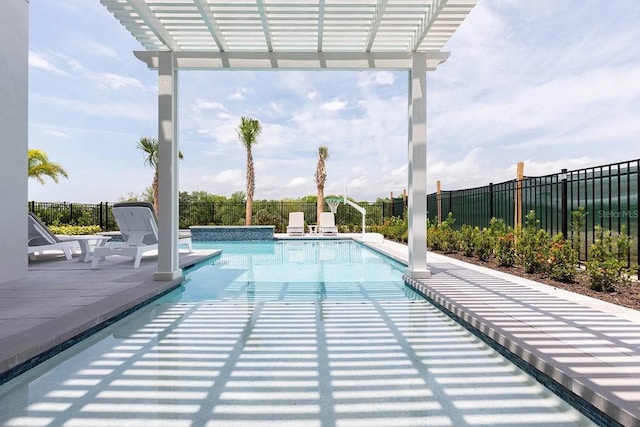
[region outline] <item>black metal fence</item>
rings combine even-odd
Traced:
[[[27,207],[49,225],[98,225],[104,231],[118,230],[111,211],[114,202],[103,202],[96,204],[72,203],[64,202],[56,203],[31,201]],[[245,203],[227,201],[206,203],[182,203],[179,207],[179,228],[185,228],[194,225],[243,225],[245,220]],[[288,201],[254,201],[252,210],[253,214],[252,223],[258,225],[275,225],[278,232],[286,231],[289,213],[301,211],[305,213],[305,221],[309,224],[317,224],[316,202]],[[358,204],[366,209],[366,225],[380,224],[389,216],[400,216],[404,215],[405,205],[402,198],[375,202],[359,202]],[[336,211],[336,224],[343,231],[361,231],[362,217],[358,211],[341,203]]]
[[[640,186],[640,159],[569,171],[537,177],[524,177],[521,183],[522,217],[532,210],[536,213],[536,217],[540,222],[540,226],[552,235],[561,232],[571,240],[574,233],[571,226],[571,213],[583,207],[586,214],[585,221],[581,231],[582,243],[580,253],[583,260],[588,259],[589,248],[595,239],[594,228],[598,225],[613,232],[620,232],[623,226],[633,240],[631,262],[639,263],[638,255],[640,247],[640,213],[638,209],[638,190]],[[444,218],[450,211],[456,220],[455,227],[459,227],[464,224],[483,227],[488,225],[491,217],[502,218],[509,225],[514,226],[518,181],[512,180],[496,184],[468,189],[442,192],[440,196],[435,193],[427,195],[428,218],[432,221],[437,221],[438,197],[440,197],[441,214]]]
[[[107,202],[101,202],[97,204],[74,203],[60,202],[38,202],[32,201],[28,203],[28,209],[34,213],[48,225],[81,225],[85,226],[92,225],[97,225],[104,231],[116,230],[117,226],[113,217],[111,210],[113,203]]]

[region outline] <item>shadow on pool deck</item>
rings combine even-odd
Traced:
[[[601,421],[601,425],[614,425],[613,420],[625,426],[640,426],[640,312],[470,264],[429,253],[428,261],[433,274],[431,279],[410,282],[414,287],[443,309],[521,360],[574,393],[610,418]],[[155,258],[144,260],[139,270],[132,270],[130,261],[116,261],[103,262],[99,271],[89,270],[89,264],[60,260],[30,263],[29,278],[0,285],[0,374],[44,351],[81,333],[106,320],[178,285],[178,283],[154,282]],[[399,260],[407,260],[407,246],[386,241],[370,246]],[[194,255],[181,254],[181,267],[212,256],[210,252],[200,251]]]

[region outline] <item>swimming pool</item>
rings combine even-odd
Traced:
[[[214,243],[224,255],[189,270],[183,286],[86,340],[0,387],[0,426],[238,426],[255,425],[294,426],[462,426],[493,425],[586,426],[592,423],[408,288],[401,281],[404,266],[352,241],[288,241],[250,243]]]

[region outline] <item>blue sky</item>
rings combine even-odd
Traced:
[[[640,2],[634,0],[598,1],[586,0],[481,0],[444,48],[452,53],[448,61],[428,75],[428,192],[435,191],[435,180],[440,180],[444,189],[466,188],[513,178],[517,161],[525,161],[525,175],[537,175],[640,158]],[[253,151],[256,167],[256,199],[294,198],[315,193],[314,173],[318,145],[329,146],[327,193],[341,193],[346,181],[349,195],[363,201],[400,193],[407,187],[407,76],[405,72],[180,71],[180,148],[185,157],[180,166],[180,191],[202,190],[225,195],[244,190],[245,152],[234,131],[243,114],[260,119],[264,131]],[[30,0],[29,147],[43,149],[70,174],[58,184],[29,181],[29,200],[83,202],[113,201],[142,191],[151,184],[152,174],[136,144],[141,136],[157,137],[157,74],[133,57],[132,51],[143,48],[97,0]]]

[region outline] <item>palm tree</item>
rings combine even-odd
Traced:
[[[328,147],[324,146],[320,146],[318,149],[318,159],[317,166],[315,174],[315,181],[317,185],[317,218],[319,219],[324,207],[324,188],[327,175],[325,161],[329,158]]]
[[[140,149],[145,153],[145,164],[146,164],[154,168],[154,175],[152,184],[153,198],[153,203],[156,214],[158,211],[158,145],[158,140],[154,138],[141,137],[136,147]],[[178,151],[178,159],[183,159],[183,155],[181,151]]]
[[[50,177],[56,184],[61,176],[68,178],[68,175],[64,168],[59,164],[54,162],[49,161],[48,156],[45,152],[39,149],[28,149],[28,177],[35,179],[42,184],[45,184],[44,176]]]
[[[256,119],[242,116],[239,127],[236,129],[239,139],[245,147],[247,152],[246,188],[246,204],[245,225],[251,225],[252,217],[252,205],[255,186],[255,173],[251,148],[257,143],[257,137],[261,134],[262,130],[260,122]]]

